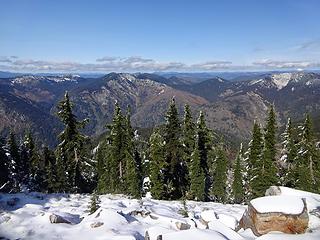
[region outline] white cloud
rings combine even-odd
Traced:
[[[319,68],[320,66],[319,62],[307,61],[283,61],[268,59],[257,60],[248,65],[236,65],[229,61],[221,60],[187,64],[182,62],[161,62],[153,59],[140,57],[141,56],[133,56],[124,58],[118,57],[110,57],[108,56],[97,59],[92,63],[83,63],[68,61],[63,62],[42,60],[27,59],[23,59],[13,56],[8,57],[3,55],[0,59],[0,69],[3,70],[27,72],[105,72],[109,72],[113,71],[118,72],[135,72],[172,71],[207,71],[240,70],[257,70],[261,69],[268,70],[276,69]]]
[[[292,68],[305,68],[320,67],[320,63],[319,62],[305,61],[289,61],[291,60],[285,61],[280,61],[268,59],[263,59],[265,60],[261,60],[253,62],[253,65],[259,66],[261,67],[273,69]]]

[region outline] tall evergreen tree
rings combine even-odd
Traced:
[[[130,109],[129,107],[126,119],[126,123],[125,127],[126,129],[126,133],[125,156],[126,160],[125,166],[126,164],[125,178],[127,189],[127,193],[132,196],[136,198],[140,198],[142,193],[142,181],[141,170],[142,172],[141,165],[141,159],[137,149],[136,148],[134,131],[131,125],[130,114]]]
[[[276,161],[276,120],[274,108],[275,107],[271,106],[269,113],[265,130],[264,141],[264,145],[262,155],[262,162],[261,171],[257,178],[258,182],[255,189],[256,193],[260,196],[264,196],[265,192],[270,186],[279,184],[278,171]]]
[[[56,158],[54,152],[51,150],[46,146],[43,150],[41,156],[42,160],[45,164],[46,168],[45,167],[46,175],[46,179],[44,184],[45,184],[47,192],[51,193],[55,192],[59,192],[63,191],[60,180],[58,177],[57,170]],[[64,176],[66,175],[61,175]]]
[[[297,153],[297,149],[293,135],[293,130],[292,123],[290,118],[288,118],[288,119],[285,131],[282,135],[283,142],[282,143],[282,148],[280,162],[281,166],[280,164],[281,169],[280,178],[282,185],[289,187],[294,188],[298,177],[297,174],[296,167]]]
[[[178,112],[174,99],[172,99],[166,117],[165,132],[164,136],[165,144],[165,158],[169,168],[165,170],[165,181],[167,184],[167,192],[169,199],[179,199],[184,195],[187,190],[188,184],[187,178],[188,178],[183,159],[183,151],[181,139],[182,133],[181,127],[179,119]]]
[[[257,197],[261,195],[260,194],[256,189],[259,184],[258,177],[260,173],[262,167],[261,152],[262,154],[263,144],[262,134],[261,131],[260,126],[255,120],[253,127],[252,134],[252,138],[249,144],[249,148],[246,155],[247,155],[247,159],[246,159],[248,166],[248,176],[246,180],[245,191],[247,194],[247,200],[249,200]]]
[[[88,138],[84,135],[80,133],[80,129],[84,127],[88,120],[86,119],[83,121],[78,121],[72,110],[73,106],[72,102],[70,100],[68,92],[66,92],[63,100],[57,105],[58,111],[57,115],[65,126],[65,128],[61,134],[60,132],[59,138],[60,142],[56,150],[57,162],[57,173],[59,180],[61,184],[60,190],[64,191],[81,192],[85,191],[86,186],[89,179],[85,179],[84,174],[83,176],[82,172],[91,171],[91,165],[89,168],[88,164],[85,149],[86,151],[86,144],[88,144]]]
[[[196,141],[193,152],[192,156],[192,160],[190,168],[190,180],[191,184],[190,189],[190,195],[199,200],[208,200],[210,183],[208,165],[208,153],[210,145],[209,131],[206,125],[205,121],[205,117],[202,111],[201,111],[198,118],[196,128]]]
[[[184,154],[184,158],[188,166],[189,166],[191,159],[191,155],[194,150],[195,144],[196,125],[195,124],[193,120],[191,110],[189,105],[185,105],[184,110],[184,116],[182,128],[183,136],[183,142]]]
[[[167,167],[164,156],[164,140],[160,133],[158,131],[154,131],[151,136],[150,139],[150,156],[149,173],[151,185],[150,187],[150,191],[153,198],[158,199],[166,199],[165,178],[164,174],[165,170]]]
[[[9,164],[9,160],[6,154],[5,147],[5,140],[2,138],[0,138],[0,192],[6,192],[10,190],[10,177]]]
[[[214,174],[213,179],[213,184],[210,193],[214,200],[220,202],[225,202],[227,194],[226,193],[226,188],[228,164],[226,158],[224,149],[220,145],[217,150],[217,156],[215,162]]]
[[[233,177],[232,189],[233,201],[236,203],[242,203],[244,199],[245,190],[244,189],[244,180],[245,174],[244,163],[243,148],[241,143],[240,148],[240,149],[235,162],[234,164]]]
[[[199,140],[197,139],[195,148],[191,156],[191,160],[189,172],[190,172],[190,189],[188,193],[188,198],[193,199],[197,201],[205,201],[207,197],[206,186],[206,174],[204,169],[201,164],[201,160],[199,148]]]
[[[20,150],[16,141],[16,138],[14,133],[12,132],[11,131],[7,142],[9,155],[9,170],[11,175],[12,183],[13,183],[12,190],[17,192],[20,191],[20,183],[22,179],[23,174],[22,173],[24,172],[20,172],[21,168],[21,165]]]
[[[304,124],[301,128],[300,141],[298,144],[297,165],[298,180],[296,186],[300,189],[307,191],[313,191],[317,192],[319,189],[320,179],[318,179],[319,163],[319,158],[317,155],[314,139],[314,135],[313,131],[312,122],[309,114],[307,114],[305,119]]]
[[[125,189],[125,177],[124,173],[126,168],[126,163],[125,159],[128,158],[126,150],[126,121],[121,111],[120,106],[116,102],[113,119],[111,124],[107,126],[109,131],[106,137],[106,145],[98,151],[102,151],[100,154],[103,159],[103,166],[104,171],[99,178],[98,189],[100,193],[123,193]]]

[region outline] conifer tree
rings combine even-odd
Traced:
[[[165,144],[165,157],[168,167],[165,171],[165,180],[167,188],[167,194],[169,199],[178,199],[185,195],[188,185],[187,178],[188,178],[186,170],[184,166],[182,142],[181,141],[182,132],[177,109],[174,98],[172,99],[166,117],[165,132],[164,136]]]
[[[16,139],[15,135],[12,131],[10,134],[7,142],[9,155],[9,170],[11,175],[13,186],[13,191],[20,191],[20,184],[22,177],[22,175],[20,171],[21,170],[20,151],[16,141]]]
[[[190,183],[191,181],[190,191],[189,195],[194,197],[195,199],[203,201],[208,199],[210,182],[209,181],[208,161],[209,139],[209,131],[207,127],[205,122],[205,118],[203,112],[201,111],[198,118],[196,128],[196,141],[192,155],[191,160],[192,158],[190,169]]]
[[[6,154],[5,147],[5,140],[2,138],[0,138],[0,192],[8,192],[10,188],[10,177],[9,164],[9,160]]]
[[[189,105],[185,105],[184,110],[184,116],[182,128],[183,138],[183,142],[184,156],[183,154],[184,163],[186,170],[188,178],[187,179],[188,183],[187,184],[187,190],[190,186],[190,175],[188,171],[188,169],[190,169],[191,160],[191,156],[194,150],[195,144],[195,138],[196,132],[195,134],[196,127],[192,117],[191,110]]]
[[[244,180],[245,174],[244,169],[244,165],[243,160],[244,162],[242,143],[240,146],[240,149],[235,162],[234,165],[233,176],[232,191],[233,199],[234,203],[242,203],[244,199],[244,193],[245,195],[244,186]]]
[[[151,185],[150,187],[150,191],[153,198],[158,199],[166,199],[165,179],[164,174],[165,170],[167,167],[164,156],[164,140],[160,133],[158,131],[154,131],[151,136],[150,139],[150,156],[149,173]]]
[[[100,207],[100,201],[99,196],[95,190],[92,194],[89,205],[89,214],[92,214],[96,212]]]
[[[217,156],[215,162],[214,174],[213,179],[213,184],[210,193],[214,200],[220,202],[225,202],[226,200],[226,186],[228,165],[224,150],[223,150],[222,146],[219,146],[217,150]]]
[[[315,146],[313,128],[311,119],[309,114],[307,114],[305,119],[304,124],[301,129],[300,140],[298,147],[297,162],[297,166],[298,180],[296,185],[299,189],[307,191],[313,191],[317,192],[319,188],[320,183],[318,177],[319,158],[318,158]]]
[[[292,123],[290,118],[288,118],[288,119],[285,131],[282,135],[283,140],[282,144],[281,159],[280,157],[281,163],[280,161],[282,173],[281,171],[280,176],[281,183],[285,186],[289,187],[294,188],[298,177],[297,175],[296,166],[297,154],[297,150],[295,142],[293,135],[293,130]]]
[[[197,139],[195,148],[191,156],[191,160],[189,172],[190,172],[190,189],[188,193],[188,197],[189,199],[193,199],[197,201],[205,201],[207,197],[206,188],[206,175],[204,169],[201,164],[201,159],[199,149],[199,140]]]
[[[125,177],[127,189],[127,194],[128,194],[135,198],[141,198],[142,188],[141,163],[141,159],[135,145],[135,141],[134,138],[135,138],[133,129],[131,125],[130,114],[130,110],[129,108],[127,115],[125,128],[126,126],[126,133],[125,156],[126,161],[125,165],[126,165]]]
[[[126,121],[121,111],[120,106],[116,102],[113,119],[111,124],[107,126],[109,131],[105,141],[107,144],[99,151],[103,151],[100,153],[103,158],[104,171],[99,178],[98,188],[100,193],[124,193],[125,189],[125,177],[124,173],[126,168],[126,163],[125,159],[128,158],[126,150]]]
[[[270,186],[279,184],[278,171],[276,161],[276,123],[275,112],[273,106],[271,106],[268,117],[265,131],[264,140],[264,144],[262,154],[262,162],[261,171],[257,178],[257,183],[254,190],[258,196],[264,196],[265,192]]]
[[[61,134],[60,132],[59,138],[60,142],[56,150],[57,162],[56,161],[57,169],[57,176],[60,182],[60,190],[65,191],[79,192],[83,192],[89,179],[85,179],[81,172],[90,171],[91,167],[88,167],[85,149],[87,148],[84,146],[87,144],[88,138],[82,134],[78,131],[87,123],[87,118],[83,121],[78,121],[72,110],[73,106],[72,102],[70,101],[68,92],[66,92],[63,100],[57,105],[58,111],[57,115],[65,126],[65,128]]]
[[[252,134],[252,138],[249,144],[249,148],[247,154],[248,174],[248,176],[245,187],[245,190],[247,194],[247,199],[250,200],[259,196],[260,196],[260,192],[258,192],[257,188],[259,185],[259,179],[258,177],[262,168],[262,164],[261,155],[263,147],[263,143],[261,130],[259,125],[255,120],[253,127]]]
[[[29,173],[29,186],[30,190],[35,191],[44,191],[46,188],[46,179],[45,172],[46,174],[45,164],[42,160],[34,142],[31,132],[28,132],[25,137],[25,149],[27,149],[27,154]]]
[[[197,131],[198,143],[198,147],[200,158],[200,164],[202,168],[205,175],[205,185],[206,199],[208,199],[208,195],[210,184],[209,178],[208,163],[208,153],[211,146],[210,145],[210,138],[209,129],[207,128],[204,114],[201,110],[197,122]]]
[[[45,167],[46,175],[46,179],[44,185],[45,183],[46,188],[49,193],[58,192],[62,192],[58,190],[62,189],[62,191],[64,190],[60,187],[61,185],[60,180],[57,175],[57,171],[56,158],[54,152],[52,151],[46,146],[45,148],[44,146],[43,152],[41,157],[43,162],[45,163],[46,169]],[[64,176],[66,175],[61,175]]]

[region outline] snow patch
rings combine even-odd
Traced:
[[[288,214],[299,214],[303,211],[304,207],[304,206],[303,202],[301,198],[296,196],[265,196],[267,197],[262,197],[254,199],[250,202],[255,209],[260,213],[277,212],[282,212]]]

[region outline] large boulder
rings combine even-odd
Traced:
[[[295,196],[266,196],[268,197],[263,197],[252,200],[248,205],[248,207],[240,221],[238,229],[242,228],[245,229],[250,228],[256,236],[260,236],[269,232],[274,231],[279,231],[284,233],[293,234],[297,234],[304,233],[308,227],[308,223],[309,219],[306,202],[305,200]]]
[[[71,222],[59,215],[55,214],[51,214],[49,217],[50,223],[62,223],[71,224]]]

